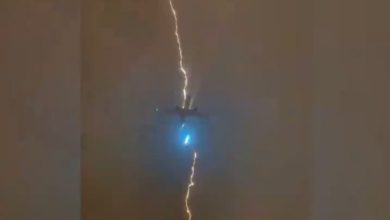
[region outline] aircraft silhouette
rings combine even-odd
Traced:
[[[204,114],[199,112],[198,109],[199,108],[193,108],[191,107],[192,103],[192,97],[189,95],[187,95],[184,104],[184,106],[180,107],[181,106],[176,106],[175,109],[174,109],[168,112],[174,115],[178,115],[180,120],[180,123],[183,124],[185,123],[186,119],[192,117],[202,118],[206,118],[208,117]]]

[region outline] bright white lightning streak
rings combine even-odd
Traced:
[[[189,206],[189,202],[191,186],[192,188],[195,184],[193,180],[195,173],[195,169],[197,157],[197,153],[194,151],[193,160],[192,169],[191,167],[191,172],[190,181],[187,188],[186,198],[185,199],[186,211],[188,215],[188,220],[190,220],[192,219],[192,215],[191,210]]]
[[[183,54],[181,42],[179,33],[178,20],[177,13],[173,4],[172,0],[169,0],[171,11],[174,18],[175,30],[175,34],[178,48],[179,58],[179,69],[183,75],[184,79],[184,85],[182,90],[183,96],[183,102],[182,106],[184,107],[185,106],[185,102],[187,95],[188,80],[188,76],[187,72],[184,67],[183,62]]]
[[[183,95],[183,101],[182,105],[184,109],[185,106],[186,98],[187,98],[188,76],[186,69],[184,68],[183,61],[183,52],[179,33],[178,20],[177,13],[173,4],[172,0],[169,0],[170,6],[171,11],[174,18],[175,30],[176,42],[177,42],[179,58],[179,69],[182,74],[184,79],[184,83],[182,91]],[[191,168],[191,172],[189,184],[188,185],[185,199],[186,211],[188,215],[188,220],[192,220],[192,215],[191,210],[189,206],[190,193],[191,189],[195,184],[193,180],[194,179],[196,162],[197,157],[197,153],[194,151],[193,159],[193,163]],[[185,139],[185,144],[186,146],[189,142],[190,136],[187,135]],[[181,126],[184,127],[184,124]]]

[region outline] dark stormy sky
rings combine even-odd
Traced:
[[[0,5],[0,205],[0,220],[45,220],[53,219],[62,220],[79,219],[80,212],[80,120],[80,27],[79,4],[75,1],[42,1],[1,0]]]
[[[389,80],[390,38],[388,5],[385,1],[353,0],[174,0],[178,13],[186,66],[191,76],[191,93],[196,95],[195,105],[211,116],[208,122],[192,120],[199,132],[197,147],[199,156],[191,202],[194,220],[330,220],[388,220],[390,212],[386,205],[390,203],[389,138],[390,125]],[[153,111],[156,107],[167,110],[180,103],[182,79],[177,69],[177,55],[172,18],[167,0],[85,0],[81,2],[57,0],[53,1],[36,0],[24,1],[0,1],[0,120],[0,219],[24,220],[81,219],[92,220],[185,220],[183,200],[191,163],[191,149],[175,145],[175,119]]]
[[[301,219],[308,216],[309,210],[308,124],[307,117],[310,96],[308,72],[310,49],[308,9],[298,9],[292,1],[287,8],[270,2],[263,5],[254,1],[243,2],[215,1],[177,1],[186,67],[197,84],[196,104],[202,111],[212,114],[209,123],[200,127],[207,130],[199,147],[199,157],[195,188],[191,202],[195,219],[243,219],[278,218]],[[88,219],[184,219],[184,192],[191,160],[191,152],[174,146],[167,136],[173,138],[172,120],[155,119],[154,107],[170,108],[179,103],[182,80],[177,68],[177,58],[172,18],[166,1],[91,1],[85,11],[84,35],[85,57],[83,80],[83,120],[85,127],[85,139],[83,151],[83,215]],[[284,15],[280,17],[276,11]]]

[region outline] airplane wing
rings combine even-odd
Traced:
[[[208,119],[208,115],[205,114],[197,111],[193,111],[195,112],[192,112],[187,116],[200,118],[204,119]]]
[[[164,113],[172,115],[175,114],[179,114],[180,112],[180,107],[176,106],[176,107],[172,109],[164,110]]]

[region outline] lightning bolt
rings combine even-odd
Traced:
[[[180,36],[179,34],[178,19],[177,13],[176,11],[173,3],[172,0],[169,0],[171,12],[174,18],[175,30],[176,42],[177,42],[179,58],[179,69],[182,74],[184,79],[184,83],[182,91],[183,95],[183,102],[182,106],[184,107],[187,94],[188,80],[188,74],[183,64],[183,54]]]
[[[195,184],[193,180],[195,173],[195,169],[197,157],[197,153],[194,151],[193,157],[193,161],[191,169],[190,181],[187,187],[187,190],[185,199],[186,211],[188,216],[188,220],[190,220],[192,219],[192,215],[191,210],[189,206],[189,202],[190,194],[191,189]]]
[[[182,91],[183,99],[182,106],[184,109],[187,96],[188,78],[188,74],[183,64],[183,53],[181,41],[179,32],[178,19],[177,13],[172,0],[169,0],[171,12],[174,19],[175,30],[175,34],[178,51],[179,59],[179,70],[182,74],[184,79],[184,83]],[[186,211],[188,216],[188,220],[192,220],[192,213],[189,204],[190,195],[191,189],[195,184],[193,179],[194,179],[197,156],[197,154],[194,150],[193,159],[193,161],[191,169],[191,173],[189,183],[187,187],[187,193],[186,191],[185,201]],[[189,140],[189,136],[187,136],[185,142],[186,144]],[[183,128],[184,124],[182,124]]]

